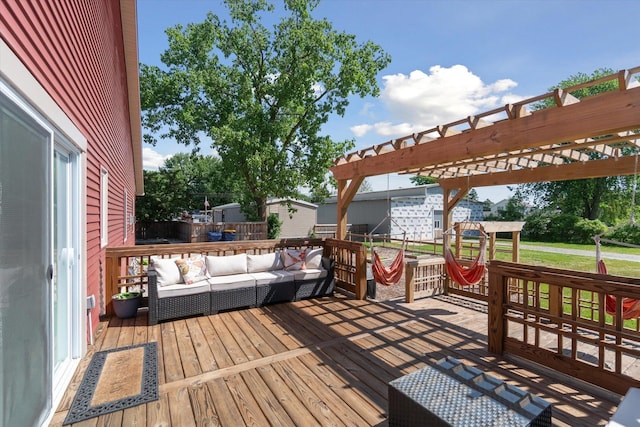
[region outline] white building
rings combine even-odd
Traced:
[[[443,195],[442,188],[437,184],[426,185],[385,191],[357,193],[348,208],[347,215],[349,224],[367,224],[369,233],[389,235],[393,238],[402,238],[403,234],[407,232],[407,238],[413,240],[430,240],[442,238],[443,210]],[[452,210],[452,223],[464,221],[481,221],[483,217],[483,203],[464,199]],[[337,219],[337,197],[332,197],[325,200],[324,204],[318,205],[317,216],[319,224],[335,224]]]
[[[305,237],[309,236],[312,232],[316,223],[316,215],[317,205],[305,201],[297,200],[289,200],[294,212],[290,213],[287,205],[287,201],[283,199],[269,199],[267,202],[267,215],[274,213],[282,223],[279,237],[284,238]],[[246,218],[240,207],[240,203],[230,203],[228,204],[216,206],[212,208],[213,216],[213,222],[245,222]]]

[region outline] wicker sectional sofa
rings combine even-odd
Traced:
[[[278,302],[291,301],[333,294],[335,285],[333,261],[322,256],[322,248],[303,250],[284,249],[264,254],[250,254],[244,253],[222,256],[199,256],[186,258],[167,258],[151,257],[151,264],[148,272],[149,324],[156,324],[160,321],[203,314],[208,315],[231,309],[260,306]]]

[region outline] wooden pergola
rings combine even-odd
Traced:
[[[338,183],[337,206],[337,239],[344,239],[346,235],[347,209],[365,177],[390,173],[415,174],[434,177],[444,191],[443,228],[450,228],[450,211],[474,187],[629,175],[638,174],[638,151],[640,139],[640,86],[638,82],[640,66],[579,85],[555,91],[443,125],[429,129],[344,155],[336,160],[331,170]],[[579,99],[571,94],[577,90],[617,80],[618,89]],[[552,99],[551,106],[535,110],[531,107]]]

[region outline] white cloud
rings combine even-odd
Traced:
[[[143,169],[150,170],[158,170],[158,168],[164,165],[165,160],[171,157],[173,155],[162,155],[155,151],[151,148],[147,147],[143,147],[143,153],[142,151],[143,159]]]
[[[371,131],[384,136],[401,136],[452,122],[468,116],[492,109],[508,100],[512,102],[517,97],[508,92],[518,84],[511,79],[501,79],[487,85],[463,65],[457,65],[447,68],[437,65],[430,68],[428,73],[418,70],[412,71],[409,75],[401,74],[383,76],[384,87],[381,93],[381,99],[390,116],[390,121],[353,126],[351,130],[359,137]]]

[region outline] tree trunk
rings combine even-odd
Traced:
[[[267,221],[267,199],[264,197],[255,197],[254,200],[256,206],[257,212],[257,217],[258,217],[260,221],[265,222]]]

